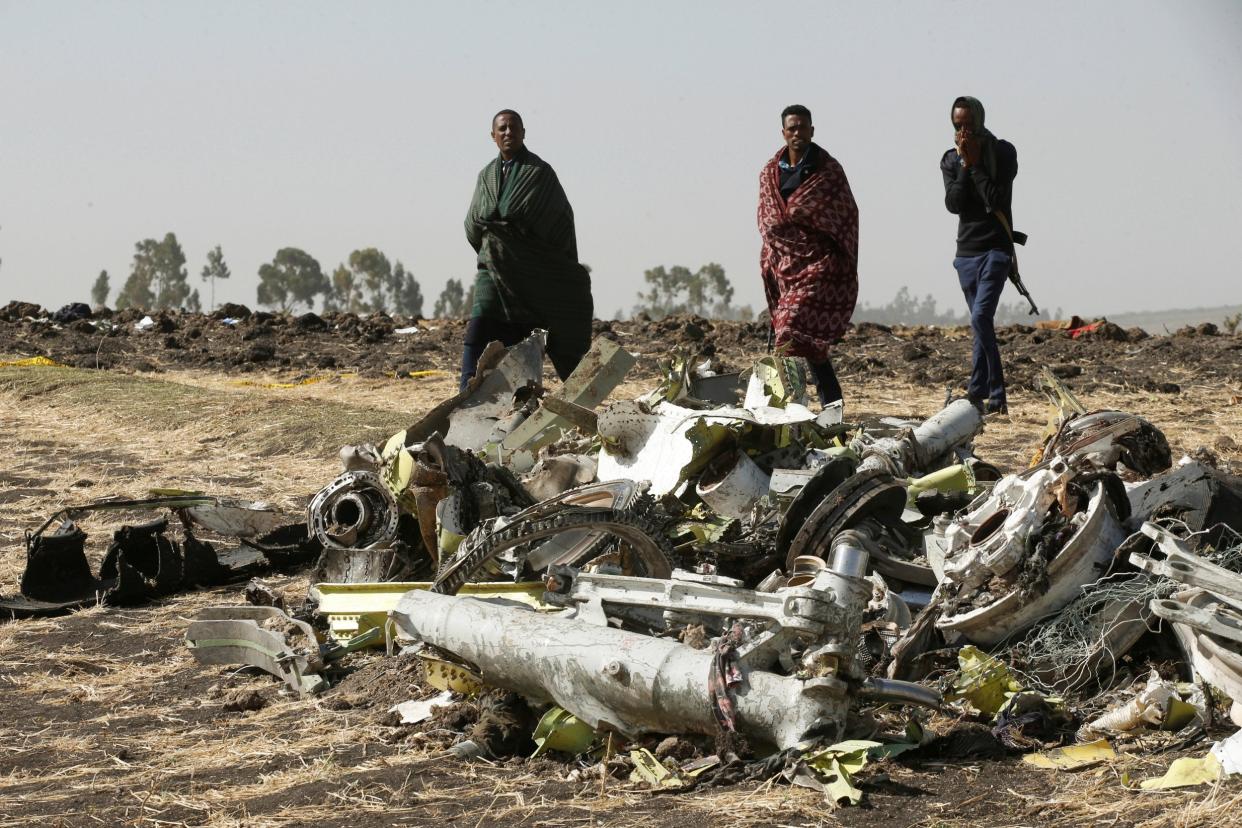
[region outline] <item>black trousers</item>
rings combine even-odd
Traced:
[[[498,340],[507,347],[516,345],[528,336],[538,326],[534,323],[517,323],[502,319],[483,317],[474,317],[469,320],[465,334],[460,382],[460,389],[464,390],[469,379],[475,375],[479,360],[488,343]],[[558,348],[555,339],[550,335],[546,351],[559,378],[563,381],[571,374],[581,360],[583,353],[570,353]]]
[[[826,359],[822,362],[808,362],[816,381],[817,389],[821,404],[826,406],[843,398],[843,393],[834,369],[830,359]]]

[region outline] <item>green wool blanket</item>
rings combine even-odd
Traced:
[[[467,238],[479,256],[472,315],[534,324],[549,331],[549,346],[565,352],[584,353],[589,347],[593,309],[589,272],[578,262],[573,211],[553,168],[529,150],[521,151],[501,187],[501,161],[499,156],[480,171],[465,224]]]

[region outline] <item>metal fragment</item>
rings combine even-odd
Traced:
[[[541,448],[558,440],[571,422],[553,409],[556,403],[547,404],[553,400],[591,411],[603,401],[620,382],[637,361],[635,357],[610,340],[599,338],[594,341],[590,349],[560,389],[545,398],[545,403],[521,424],[512,430],[491,453],[520,474],[534,466],[534,458]],[[594,434],[596,426],[592,424],[589,431]]]
[[[1016,585],[986,606],[942,617],[936,624],[937,628],[959,632],[971,641],[984,646],[992,646],[1025,629],[1041,618],[1060,610],[1078,594],[1081,586],[1096,580],[1125,535],[1114,513],[1112,503],[1102,484],[1097,484],[1087,508],[1084,522],[1047,565],[1049,587],[1041,594],[1028,597]],[[977,527],[971,537],[971,546],[983,548],[976,565],[981,568],[992,566],[987,561],[1011,560],[1011,556],[998,551],[1020,543],[1022,552],[1009,566],[999,562],[991,572],[1005,574],[1024,556],[1026,534],[1011,534],[1003,511],[995,511],[1001,517],[992,531],[982,532]],[[995,550],[989,544],[999,544]]]
[[[302,695],[317,693],[327,686],[326,680],[318,673],[323,664],[314,630],[305,622],[291,618],[281,610],[273,607],[230,606],[207,608],[201,611],[185,633],[185,642],[198,662],[205,664],[245,664],[258,667],[284,681],[293,690]],[[290,643],[290,632],[293,638],[300,638],[300,643]]]

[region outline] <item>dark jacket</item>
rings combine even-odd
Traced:
[[[969,168],[962,167],[956,149],[950,149],[943,156],[940,164],[945,187],[945,205],[950,212],[959,216],[956,255],[960,257],[978,256],[993,250],[1001,250],[1013,254],[1013,245],[1003,226],[993,213],[999,208],[1006,216],[1012,229],[1013,220],[1011,203],[1013,184],[1018,168],[1015,148],[1009,142],[997,139],[995,143],[995,176],[990,176],[982,164],[976,164]]]

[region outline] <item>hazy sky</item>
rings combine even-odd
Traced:
[[[407,265],[422,283],[427,312],[448,277],[472,277],[474,260],[461,228],[477,171],[496,151],[487,134],[491,113],[510,106],[525,115],[528,146],[556,168],[576,211],[580,258],[593,267],[597,316],[631,308],[647,267],[723,263],[741,302],[761,306],[755,214],[758,170],[780,147],[779,111],[795,101],[811,107],[820,143],[842,162],[861,209],[860,300],[882,305],[903,285],[953,305],[962,302],[952,265],[956,219],[945,211],[938,159],[951,144],[950,103],[960,93],[983,100],[989,128],[1018,147],[1015,225],[1032,236],[1021,256],[1027,283],[1041,304],[1083,314],[1242,303],[1238,234],[1242,219],[1242,2],[887,3],[471,2],[0,2],[0,301],[19,297],[51,306],[84,299],[99,269],[108,269],[115,293],[128,274],[135,241],[174,231],[183,244],[196,285],[208,248],[221,243],[234,279],[217,287],[217,298],[255,304],[256,270],[282,246],[303,247],[330,270],[356,248],[374,246]]]

